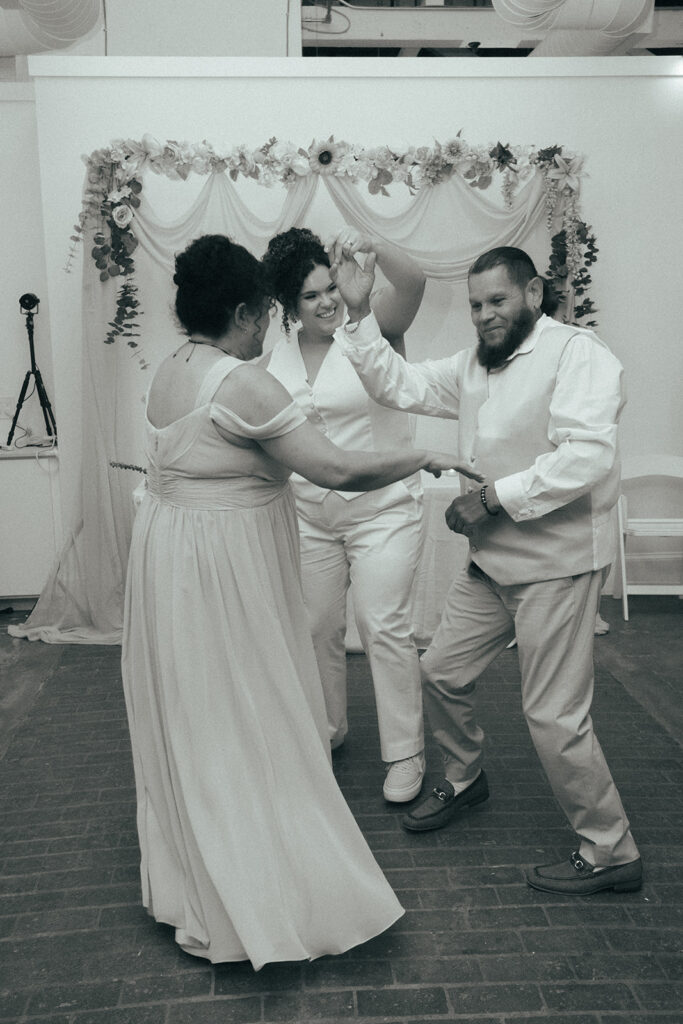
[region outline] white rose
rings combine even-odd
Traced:
[[[307,175],[310,171],[310,165],[309,161],[306,157],[302,157],[299,153],[292,157],[290,165],[293,172],[302,177]]]
[[[124,228],[129,225],[133,218],[133,211],[128,205],[122,204],[114,208],[112,212],[112,217],[116,225],[120,228]]]
[[[296,153],[296,149],[291,142],[276,142],[271,148],[269,152],[273,158],[279,161],[284,161],[289,164],[289,159],[292,153]]]
[[[208,174],[210,169],[210,157],[203,154],[197,154],[192,160],[192,168],[194,172],[201,175]]]

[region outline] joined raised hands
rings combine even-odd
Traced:
[[[340,248],[337,259],[331,261],[330,276],[337,286],[342,298],[350,312],[356,311],[369,312],[369,298],[374,284],[376,256],[375,252],[368,252],[362,266],[353,256],[346,256]]]
[[[374,252],[376,247],[374,238],[353,227],[345,226],[335,234],[330,236],[325,240],[324,247],[329,256],[331,264],[337,262],[343,257],[350,258],[359,253],[367,253]]]

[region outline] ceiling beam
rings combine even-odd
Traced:
[[[506,23],[492,9],[432,8],[379,8],[371,10],[332,6],[330,13],[330,22],[324,22],[325,12],[321,7],[302,7],[302,43],[303,47],[363,48],[399,47],[412,57],[420,48],[462,49],[472,42],[479,42],[482,49],[511,49],[529,47],[528,30]],[[638,49],[674,47],[683,47],[683,10],[655,10],[651,33],[638,39]]]

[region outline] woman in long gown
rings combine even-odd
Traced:
[[[302,597],[296,516],[287,477],[293,469],[323,485],[368,490],[424,468],[436,473],[455,464],[453,458],[422,451],[343,452],[310,425],[281,384],[264,369],[244,362],[261,353],[269,308],[256,259],[223,236],[203,236],[176,259],[177,315],[191,338],[161,364],[151,385],[146,413],[148,469],[147,490],[136,515],[127,578],[122,667],[135,770],[143,902],[155,919],[175,927],[177,941],[186,952],[217,962],[250,960],[256,970],[267,962],[309,959],[346,950],[387,929],[404,912],[374,859],[334,779],[322,691]],[[366,308],[349,308],[350,320],[364,316]]]

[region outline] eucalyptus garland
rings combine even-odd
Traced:
[[[109,465],[113,468],[116,468],[133,471],[146,475],[147,473],[147,469],[139,465],[115,461],[110,461]]]
[[[572,294],[577,297],[583,297],[580,302],[574,302],[572,322],[581,322],[584,327],[597,327],[597,321],[584,319],[598,312],[592,300],[586,293],[591,280],[588,268],[597,261],[596,239],[589,226],[581,220],[574,225],[574,245],[570,246],[567,229],[563,228],[551,237],[551,252],[547,277],[554,289],[560,303],[566,302],[567,296]],[[576,256],[572,262],[570,253],[571,248],[580,252],[578,266]],[[571,291],[566,287],[569,282]]]
[[[162,144],[148,134],[141,141],[117,140],[85,157],[87,178],[82,207],[74,232],[66,270],[70,269],[76,245],[92,231],[94,245],[90,252],[103,281],[123,277],[117,293],[116,312],[104,340],[108,345],[123,337],[144,369],[148,366],[139,349],[139,317],[142,312],[133,278],[135,268],[134,253],[139,241],[134,232],[135,212],[140,207],[143,171],[147,169],[172,179],[185,180],[191,174],[228,173],[233,181],[243,176],[268,187],[278,184],[289,187],[308,175],[331,175],[366,184],[370,194],[389,195],[388,186],[400,182],[413,194],[423,187],[433,187],[457,174],[473,188],[488,189],[498,174],[504,203],[509,209],[520,187],[539,170],[543,177],[548,228],[551,233],[551,251],[547,275],[565,309],[566,318],[595,327],[595,320],[585,320],[596,312],[588,293],[591,282],[590,267],[596,262],[598,249],[592,229],[580,217],[579,198],[584,158],[557,145],[539,149],[500,143],[487,146],[470,146],[458,133],[453,139],[428,146],[364,147],[329,138],[304,148],[272,138],[255,150],[243,145],[217,152],[209,143],[189,144],[170,140]]]

